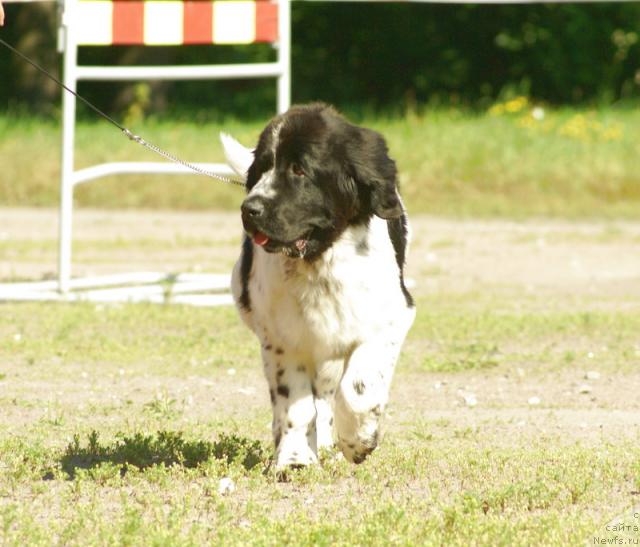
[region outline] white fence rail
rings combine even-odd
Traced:
[[[26,284],[0,284],[0,300],[54,300],[127,301],[176,302],[207,305],[229,304],[231,300],[228,290],[228,276],[212,278],[205,274],[186,282],[183,274],[173,277],[162,274],[154,274],[163,285],[147,284],[145,274],[135,273],[116,276],[119,285],[127,284],[131,286],[103,289],[98,287],[112,285],[113,277],[91,278],[91,290],[83,290],[85,281],[72,278],[72,240],[74,187],[110,175],[139,173],[173,175],[197,174],[187,167],[167,162],[111,162],[76,170],[74,164],[75,142],[76,97],[70,93],[63,93],[63,115],[58,247],[58,280],[55,288],[49,282]],[[73,0],[57,0],[60,10],[60,45],[64,55],[64,84],[75,92],[78,80],[114,81],[273,78],[277,80],[277,112],[285,112],[290,104],[290,0],[273,0],[269,4],[277,7],[277,32],[272,43],[276,50],[276,60],[270,63],[170,66],[89,66],[78,64],[78,49],[83,43],[79,26],[84,23],[106,28],[108,35],[110,23],[94,17],[89,21],[81,21],[81,15],[89,15],[88,8],[104,9],[110,3]],[[264,9],[265,2],[258,8],[256,2],[218,2],[222,10],[215,15],[224,15],[231,25],[247,26],[246,13],[253,14],[255,29],[253,42],[258,40],[258,11]],[[216,174],[229,177],[234,173],[225,164],[193,163],[198,167]],[[234,37],[227,28],[219,27],[225,43],[234,43]],[[250,34],[241,29],[239,41],[243,43]],[[202,294],[198,286],[210,292],[226,291],[226,294]],[[167,19],[166,15],[161,24],[175,25],[175,21]],[[142,24],[151,26],[153,19],[145,17]],[[25,3],[46,0],[4,0]],[[168,6],[157,2],[150,2],[155,8]],[[217,2],[209,2],[213,14]],[[167,282],[171,287],[170,298],[167,297]],[[116,14],[114,7],[110,14],[115,20]]]

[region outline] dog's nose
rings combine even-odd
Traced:
[[[245,199],[241,206],[242,216],[246,218],[255,218],[259,217],[263,215],[265,209],[263,201],[260,197],[256,196]]]

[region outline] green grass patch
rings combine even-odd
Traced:
[[[155,435],[145,435],[139,432],[133,435],[119,434],[113,444],[104,444],[100,442],[99,433],[94,430],[88,436],[86,446],[82,444],[79,435],[75,435],[73,442],[68,445],[60,462],[62,470],[73,480],[78,469],[94,470],[105,465],[124,475],[131,466],[139,470],[159,465],[167,467],[178,465],[188,468],[196,468],[211,459],[221,460],[229,465],[238,462],[244,469],[249,470],[261,465],[263,469],[267,468],[269,458],[268,452],[259,441],[254,441],[235,435],[223,435],[215,442],[200,440],[191,441],[185,440],[181,432],[160,431]]]
[[[538,309],[515,311],[506,306],[500,310],[500,300],[496,299],[477,306],[473,304],[474,295],[463,295],[443,301],[437,298],[425,299],[420,303],[416,320],[409,335],[404,354],[405,363],[410,368],[435,372],[456,372],[491,368],[502,365],[508,367],[518,366],[541,371],[557,370],[569,364],[627,371],[635,370],[640,363],[640,342],[636,334],[640,331],[640,314],[632,311],[616,312],[597,310],[577,311]]]
[[[4,305],[0,326],[0,359],[12,360],[41,377],[54,377],[62,372],[76,374],[79,365],[105,364],[109,372],[125,366],[138,372],[144,370],[162,375],[173,375],[184,370],[203,373],[228,368],[251,370],[259,360],[258,345],[253,336],[241,323],[234,308],[203,309],[180,306],[135,305],[51,304],[28,303],[17,305]],[[473,294],[443,299],[435,297],[421,299],[418,303],[418,313],[403,352],[402,364],[407,370],[441,372],[459,372],[505,366],[520,366],[541,371],[558,369],[568,365],[597,365],[599,369],[634,370],[640,363],[640,313],[630,310],[622,312],[598,310],[576,311],[539,309],[512,310],[507,306],[500,310],[500,299],[491,299],[480,305]],[[149,411],[159,414],[171,411],[171,402],[160,399],[150,404]]]
[[[356,120],[383,133],[399,166],[401,184],[410,211],[452,215],[521,217],[535,215],[612,218],[616,217],[637,218],[640,207],[640,182],[636,165],[640,149],[640,113],[634,109],[562,110],[543,109],[521,98],[479,114],[443,109],[400,118]],[[7,158],[0,176],[0,203],[11,206],[26,205],[51,206],[57,203],[59,176],[59,126],[49,121],[10,117],[0,118],[0,156]],[[200,177],[141,176],[114,177],[78,187],[76,200],[82,206],[193,209],[236,209],[243,191]],[[246,124],[231,120],[219,125],[150,119],[134,129],[147,140],[189,161],[223,161],[218,132],[227,130],[248,146],[253,145],[267,119]],[[78,125],[77,166],[82,167],[105,161],[158,160],[146,151],[124,138],[108,124],[98,122]]]
[[[207,371],[231,366],[238,367],[253,365],[258,359],[258,349],[251,334],[238,320],[236,310],[231,307],[207,309],[178,306],[136,305],[115,305],[73,304],[69,305],[27,304],[3,306],[4,313],[0,323],[0,358],[17,360],[28,368],[35,367],[36,374],[55,377],[64,370],[76,374],[78,364],[91,365],[104,363],[111,371],[124,366],[161,374],[171,375],[182,370]],[[34,322],[34,314],[40,319]]]
[[[144,436],[115,443],[104,445],[94,439],[85,448],[73,444],[65,450],[40,450],[25,441],[0,444],[0,454],[6,463],[0,485],[3,495],[11,494],[13,501],[0,507],[0,537],[5,545],[44,545],[55,543],[169,545],[225,544],[236,545],[470,545],[583,544],[604,531],[604,524],[626,508],[632,472],[640,456],[638,447],[626,442],[599,446],[597,450],[583,445],[558,446],[558,439],[547,437],[541,447],[504,448],[474,446],[487,438],[423,441],[401,440],[383,445],[365,465],[355,467],[343,461],[327,461],[323,466],[291,473],[287,484],[238,457],[205,460],[207,442],[195,441],[195,460],[174,458],[190,445],[176,446],[179,435],[159,436],[151,438]],[[237,489],[228,495],[217,493],[220,478],[231,477]],[[64,472],[70,453],[89,464],[75,467],[71,476]],[[242,440],[226,438],[232,447],[248,445]],[[121,460],[138,462],[122,473]],[[150,451],[153,462],[148,466],[146,452]]]
[[[469,420],[471,409],[458,407],[441,419],[425,418],[426,406],[412,401],[396,401],[389,432],[378,450],[363,464],[356,467],[327,453],[319,466],[288,474],[288,482],[279,482],[271,464],[268,397],[259,403],[247,386],[261,374],[257,344],[230,308],[203,309],[180,306],[63,304],[3,304],[0,316],[0,361],[4,366],[0,380],[0,426],[10,434],[0,436],[0,545],[40,545],[535,545],[581,544],[606,535],[605,524],[637,504],[640,487],[640,450],[637,436],[632,435],[567,437],[566,430],[520,428],[485,412],[485,419]],[[505,367],[515,365],[543,371],[573,369],[588,364],[599,370],[633,374],[640,358],[640,314],[628,312],[548,307],[461,295],[447,298],[422,298],[394,383],[406,381],[405,373],[428,400],[433,371],[455,373],[462,383],[476,374],[502,376]],[[236,487],[231,492],[221,489],[222,478]],[[199,406],[217,411],[198,412]]]

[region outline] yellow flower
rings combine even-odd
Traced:
[[[528,101],[527,97],[519,96],[505,103],[504,107],[507,112],[511,113],[515,113],[519,112],[528,106],[529,101]]]
[[[623,135],[623,130],[620,124],[613,125],[615,126],[605,128],[600,134],[601,139],[606,142],[618,140],[622,139]]]

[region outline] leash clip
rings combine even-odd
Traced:
[[[132,133],[129,129],[123,127],[122,131],[129,140],[142,144],[143,140],[142,142],[142,138]]]

